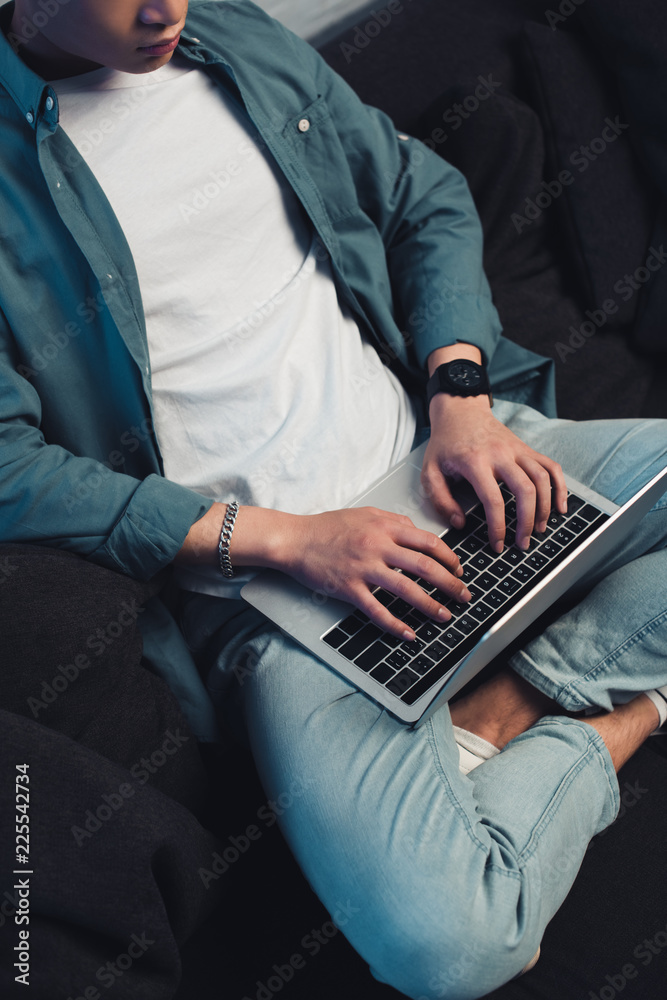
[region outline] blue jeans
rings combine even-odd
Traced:
[[[209,652],[208,690],[230,717],[242,718],[268,798],[288,803],[280,819],[283,832],[313,889],[376,977],[413,998],[478,998],[514,976],[536,952],[545,927],[568,893],[591,838],[614,820],[619,806],[618,784],[607,749],[596,731],[579,719],[548,716],[466,777],[461,774],[448,706],[444,706],[416,731],[406,728],[241,603],[192,594],[186,599],[181,625],[192,648]],[[596,706],[607,709],[667,680],[667,495],[643,520],[630,539],[582,585],[582,601],[510,660],[513,668],[567,710]],[[667,463],[667,424],[659,421],[597,421],[582,423],[548,419],[526,406],[497,401],[495,414],[530,444],[560,461],[566,472],[620,503]]]

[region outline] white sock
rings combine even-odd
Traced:
[[[661,688],[645,692],[644,693],[653,703],[657,709],[660,717],[660,721],[654,732],[662,728],[667,721],[667,686]]]
[[[455,737],[459,750],[459,769],[463,774],[467,774],[482,763],[500,752],[499,748],[473,733],[454,725],[453,728]]]

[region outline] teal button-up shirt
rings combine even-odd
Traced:
[[[116,216],[90,169],[59,125],[57,92],[23,64],[4,35],[0,37],[0,538],[66,548],[107,567],[146,580],[173,560],[194,521],[204,514],[213,501],[166,479],[152,421],[151,370],[140,290],[131,253]],[[316,52],[247,0],[192,0],[179,52],[240,101],[301,201],[332,264],[339,295],[382,355],[415,393],[423,388],[425,360],[432,349],[461,340],[477,344],[489,361],[494,392],[521,398],[553,413],[551,364],[503,339],[481,263],[481,229],[464,179],[450,166],[415,140],[399,135],[386,115],[364,106],[345,83],[327,67]],[[0,18],[7,29],[14,4],[0,10]]]

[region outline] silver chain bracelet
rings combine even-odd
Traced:
[[[234,500],[228,503],[225,515],[222,524],[220,539],[218,547],[220,569],[224,577],[231,578],[234,576],[234,571],[230,557],[229,549],[235,522],[239,509],[239,505],[238,501]]]

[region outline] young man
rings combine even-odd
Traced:
[[[491,544],[502,549],[505,527],[498,481],[503,479],[517,496],[517,544],[522,548],[566,497],[561,467],[619,502],[665,464],[667,433],[660,422],[569,423],[544,416],[525,401],[550,411],[549,376],[541,360],[503,340],[481,268],[481,230],[462,177],[358,100],[312,51],[246,0],[141,0],[17,0],[5,9],[0,55],[3,249],[0,259],[4,539],[49,543],[144,580],[173,563],[182,589],[181,626],[225,712],[243,718],[267,792],[273,798],[306,774],[305,792],[282,817],[284,832],[308,878],[332,914],[349,902],[345,934],[379,977],[410,996],[439,996],[461,954],[472,956],[457,984],[457,997],[478,997],[515,975],[536,953],[545,925],[563,900],[591,837],[614,819],[619,801],[614,772],[664,718],[659,694],[641,694],[665,683],[666,512],[664,500],[589,585],[597,584],[573,612],[518,654],[497,680],[435,715],[417,731],[407,730],[243,605],[238,591],[255,567],[276,566],[311,586],[335,590],[405,642],[415,633],[372,595],[378,584],[439,621],[450,613],[395,567],[426,578],[452,598],[467,599],[457,559],[441,540],[402,517],[370,509],[336,509],[409,451],[423,415],[426,375],[456,359],[487,367],[497,400],[438,391],[429,405],[430,435],[422,479],[448,522],[463,523],[445,476],[467,478],[485,505]],[[198,692],[182,644],[160,643],[161,656],[182,655],[171,680],[189,705]],[[463,776],[452,723],[479,737],[484,764]],[[167,614],[155,606],[142,622],[150,656]],[[547,878],[564,856],[571,878]]]

